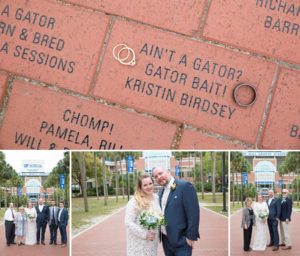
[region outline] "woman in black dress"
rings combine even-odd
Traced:
[[[248,197],[245,201],[245,206],[243,209],[242,218],[242,222],[241,226],[243,229],[244,247],[244,251],[250,251],[250,245],[252,233],[253,226],[255,226],[255,217],[254,212],[252,208],[252,199]]]

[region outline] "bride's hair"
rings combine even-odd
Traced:
[[[147,209],[149,207],[149,203],[150,203],[145,192],[142,189],[142,181],[147,178],[149,178],[153,181],[151,182],[154,183],[152,178],[148,173],[144,173],[137,177],[136,189],[135,192],[134,197],[137,203],[137,211],[139,211]]]

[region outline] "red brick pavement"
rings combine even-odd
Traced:
[[[240,228],[241,222],[241,209],[237,213],[233,214],[230,218],[230,240],[231,244],[230,246],[231,256],[251,255],[272,256],[278,255],[285,256],[300,256],[300,246],[299,242],[300,230],[300,213],[293,213],[292,216],[292,250],[285,251],[280,249],[279,251],[273,252],[271,248],[267,248],[266,252],[243,252],[243,235],[241,227]],[[269,240],[269,233],[268,238]]]
[[[69,256],[69,246],[67,247],[61,248],[60,245],[49,245],[50,240],[49,235],[49,229],[48,225],[46,231],[45,236],[46,234],[45,241],[46,245],[40,245],[24,246],[12,245],[9,247],[6,246],[5,232],[5,228],[3,223],[1,226],[0,224],[0,255],[3,256],[29,256],[27,255],[34,256]],[[60,235],[58,230],[58,243],[60,243]],[[68,232],[68,240],[69,238],[69,230]]]
[[[300,31],[298,1],[290,0],[276,1],[258,0],[225,1],[215,0],[157,1],[59,0],[5,0],[0,2],[0,101],[2,97],[0,117],[0,129],[14,133],[21,127],[28,136],[39,137],[39,130],[23,126],[24,120],[29,120],[34,124],[43,119],[44,112],[35,107],[39,99],[47,103],[47,95],[53,95],[60,103],[67,102],[71,95],[79,106],[90,107],[89,101],[94,101],[95,108],[100,108],[100,119],[106,106],[112,106],[120,111],[105,111],[108,115],[122,123],[119,127],[119,132],[127,135],[122,148],[221,149],[264,148],[269,149],[300,149],[299,116],[298,90],[300,65],[298,48]],[[253,84],[257,92],[257,100],[253,105],[246,107],[239,106],[233,98],[234,88],[241,83]],[[36,94],[28,94],[27,103],[32,107],[19,118],[11,112],[20,106],[14,92],[19,83],[13,80],[29,82]],[[126,44],[134,50],[136,57],[136,66],[121,65],[112,55],[114,47],[120,43]],[[72,124],[65,124],[56,113],[64,111],[65,105],[52,101],[57,106],[52,117],[57,125],[66,125],[65,129],[72,130]],[[54,140],[56,148],[61,149],[65,147],[87,149],[86,143],[69,143]],[[9,136],[0,149],[25,148],[17,143],[14,136]],[[253,91],[245,88],[238,93],[238,100],[245,102],[253,98]],[[147,144],[149,133],[135,132],[146,126],[150,129],[153,140]],[[145,119],[140,117],[152,118],[159,121],[140,125]],[[120,57],[125,59],[128,47],[120,51]],[[80,127],[82,135],[90,132],[88,127]],[[91,134],[90,140],[99,141],[97,134]],[[130,113],[130,117],[124,126],[125,113]],[[41,149],[49,149],[48,142],[42,144]],[[49,104],[47,111],[51,114],[53,105]],[[7,88],[3,98],[3,88]],[[133,138],[137,143],[132,145]],[[3,72],[8,72],[8,77]]]
[[[123,256],[126,252],[126,232],[124,224],[124,218],[125,210],[122,210],[87,231],[80,234],[72,239],[72,256],[90,256],[94,255],[109,256]],[[228,230],[227,226],[228,222],[227,218],[214,213],[204,208],[201,208],[200,225],[200,233],[201,239],[196,243],[193,255],[220,256],[228,256],[228,240],[227,238]],[[163,251],[161,245],[159,245],[159,256],[163,256]]]

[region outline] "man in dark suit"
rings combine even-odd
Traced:
[[[60,208],[58,214],[58,224],[61,236],[61,247],[66,247],[67,243],[67,234],[66,230],[68,223],[68,212],[66,208],[64,208],[64,202],[60,202]]]
[[[59,208],[56,206],[55,201],[55,200],[51,200],[51,205],[49,209],[49,221],[50,237],[50,244],[58,245],[57,244],[57,238],[58,220],[58,214]]]
[[[270,243],[267,247],[274,246],[273,251],[277,251],[279,248],[279,241],[278,226],[280,215],[281,209],[280,200],[276,199],[274,196],[274,192],[273,190],[269,190],[268,192],[269,198],[267,203],[268,203],[269,212],[268,221],[268,225],[270,236]]]
[[[159,193],[159,202],[165,217],[167,223],[166,227],[162,226],[161,229],[161,236],[164,252],[166,256],[191,256],[194,243],[199,237],[199,228],[200,212],[198,199],[196,191],[192,184],[182,180],[174,179],[168,171],[160,167],[158,167],[153,169],[153,176],[159,185],[163,186],[163,188]]]
[[[45,206],[42,198],[40,198],[36,207],[37,216],[36,220],[37,226],[37,244],[40,244],[40,240],[41,240],[41,244],[45,245],[44,238],[45,240],[45,233],[48,221],[49,221],[49,208],[46,204]]]
[[[291,243],[291,237],[290,226],[292,210],[292,199],[289,198],[289,192],[287,189],[283,189],[282,192],[281,210],[280,221],[280,225],[281,237],[282,243],[279,245],[284,246],[284,245],[286,246],[281,249],[286,250],[287,250],[292,248]]]
[[[15,212],[13,203],[11,203],[10,202],[9,207],[5,212],[4,216],[5,226],[5,230],[7,246],[9,246],[12,244],[17,244],[14,242],[15,238],[15,224],[14,224],[16,212]]]

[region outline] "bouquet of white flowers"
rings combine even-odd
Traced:
[[[263,220],[267,219],[268,217],[268,212],[265,210],[260,210],[258,215],[260,219],[261,218]]]
[[[159,226],[162,225],[166,225],[166,221],[163,215],[153,211],[143,211],[140,216],[139,221],[140,225],[147,229],[147,230],[151,230],[155,229]]]
[[[35,215],[33,214],[27,214],[27,218],[31,221],[34,221],[35,217]]]

